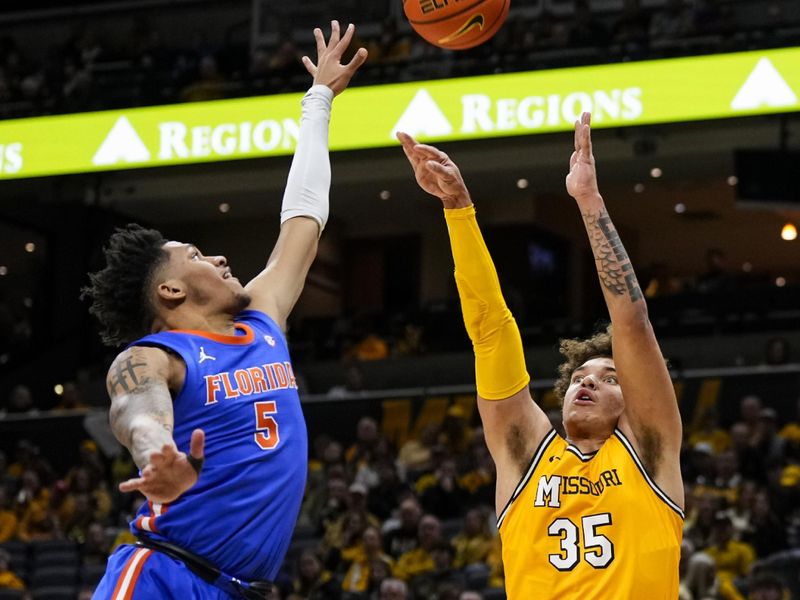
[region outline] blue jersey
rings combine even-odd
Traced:
[[[245,310],[235,318],[236,335],[228,336],[198,331],[168,331],[146,336],[131,345],[161,347],[179,354],[186,366],[185,384],[173,402],[175,442],[179,450],[188,453],[192,431],[198,427],[206,433],[205,462],[197,483],[174,502],[167,505],[144,503],[131,524],[132,531],[166,540],[205,558],[227,573],[244,580],[275,579],[290,541],[304,492],[307,463],[307,432],[285,339],[276,323],[259,311]]]

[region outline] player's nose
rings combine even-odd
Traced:
[[[229,263],[228,262],[225,256],[219,255],[221,256],[218,256],[214,257],[213,262],[215,266],[220,267],[225,266]]]
[[[586,375],[582,380],[582,385],[589,388],[594,389],[597,387],[597,381],[594,375]]]

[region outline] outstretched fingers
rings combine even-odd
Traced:
[[[426,144],[416,144],[414,147],[414,151],[419,153],[425,157],[440,161],[445,161],[449,160],[448,155],[437,148]]]
[[[352,23],[347,26],[344,34],[333,49],[340,56],[343,54],[351,42],[354,35],[355,29],[354,25]]]
[[[338,20],[331,20],[331,35],[329,39],[328,46],[330,48],[335,48],[339,42],[341,38],[340,33],[340,26]]]
[[[443,182],[448,183],[456,180],[456,178],[452,168],[444,165],[434,160],[429,160],[424,164],[428,169],[440,178]]]
[[[358,49],[358,50],[350,61],[346,66],[349,71],[354,73],[357,70],[365,63],[368,57],[368,51],[363,47]]]
[[[203,430],[199,429],[195,429],[192,434],[190,444],[190,454],[193,458],[200,459],[204,458],[204,451],[205,435]]]
[[[591,157],[592,153],[591,130],[591,113],[587,112],[584,112],[581,117],[580,121],[576,121],[576,138],[575,142],[577,151],[582,154],[587,158]]]

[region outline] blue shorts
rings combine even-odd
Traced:
[[[91,600],[185,600],[189,598],[196,600],[231,600],[233,596],[204,581],[196,575],[183,563],[160,552],[132,545],[122,545],[109,557],[106,571]]]

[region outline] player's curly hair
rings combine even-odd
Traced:
[[[136,224],[130,224],[123,228],[118,228],[111,237],[107,246],[103,249],[106,265],[102,270],[89,274],[90,285],[82,288],[82,298],[89,297],[93,301],[88,311],[97,318],[101,326],[100,336],[106,345],[117,346],[129,343],[149,333],[151,324],[155,316],[155,311],[149,296],[149,292],[153,277],[159,267],[168,261],[170,255],[162,248],[166,241],[161,233],[153,229],[144,228]]]
[[[610,323],[605,330],[596,333],[588,339],[561,339],[559,350],[566,360],[558,368],[559,377],[554,385],[554,390],[557,397],[563,399],[569,386],[573,372],[591,358],[604,357],[612,358],[612,327]]]

